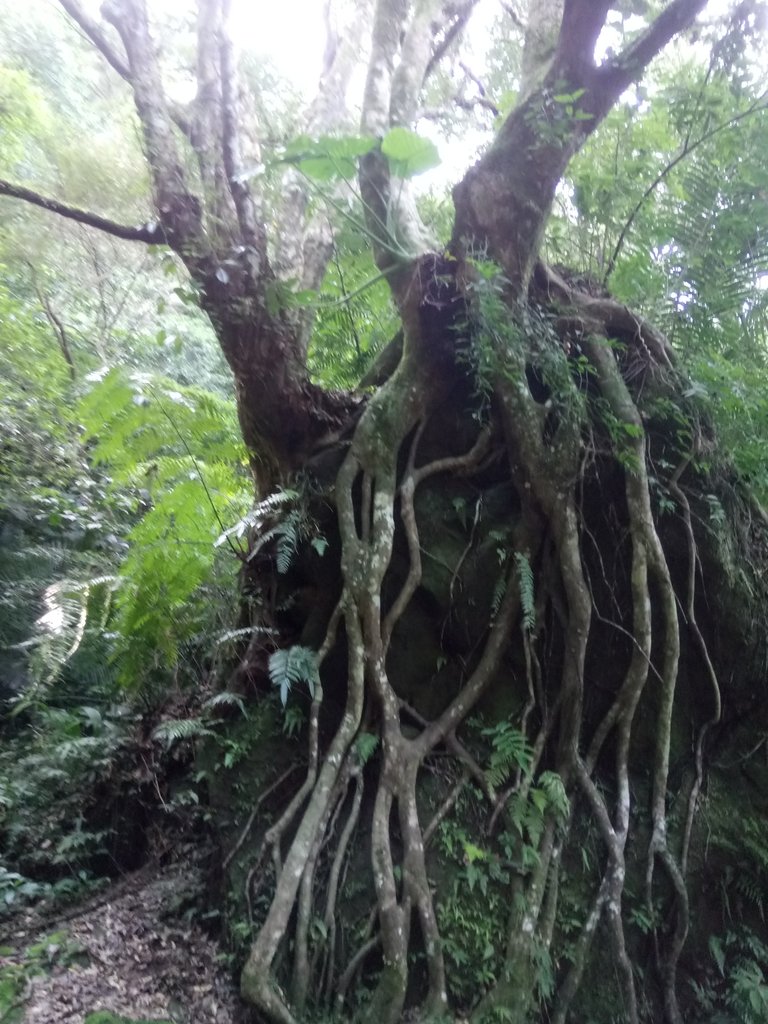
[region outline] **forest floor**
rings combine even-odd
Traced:
[[[0,979],[16,976],[18,983],[13,1006],[3,1013],[0,999],[0,1024],[84,1024],[89,1016],[95,1015],[89,1024],[114,1024],[149,1020],[156,1024],[234,1024],[240,1020],[240,1002],[217,943],[196,924],[179,913],[195,883],[192,872],[176,865],[166,870],[145,869],[124,878],[94,899],[56,919],[16,921],[16,928],[5,935],[0,953]]]

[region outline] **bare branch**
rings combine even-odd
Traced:
[[[512,21],[515,27],[521,31],[525,32],[525,25],[521,17],[511,4],[502,2],[501,5],[502,8]]]
[[[408,126],[415,117],[427,65],[431,57],[436,0],[421,0],[409,21],[410,3],[406,0],[378,0],[374,19],[371,54],[363,101],[362,128],[364,132],[381,138],[392,126]],[[380,270],[385,271],[398,263],[403,264],[433,247],[434,243],[429,237],[418,213],[409,182],[392,179],[387,161],[379,151],[365,155],[361,162],[360,183],[369,232],[375,238],[374,257]],[[397,291],[395,280],[389,281]]]
[[[60,5],[99,51],[110,65],[127,83],[131,84],[131,74],[129,66],[124,58],[115,48],[109,40],[100,24],[92,18],[82,8],[78,0],[59,0]],[[171,107],[171,115],[175,124],[184,135],[189,138],[191,133],[190,123],[181,106],[174,103]]]
[[[617,59],[596,67],[594,61],[595,46],[610,6],[610,0],[566,0],[556,52],[541,83],[533,87],[502,125],[492,146],[468,172],[454,190],[456,217],[452,246],[460,251],[467,244],[486,248],[503,267],[513,289],[526,290],[559,181],[569,162],[599,125],[623,91],[675,34],[689,25],[707,0],[674,0],[635,43],[631,44]],[[579,94],[577,117],[571,117],[553,98],[563,86]],[[556,145],[546,121],[559,122]]]
[[[49,298],[40,286],[37,274],[33,264],[27,261],[34,289],[44,313],[57,339],[62,356],[67,364],[71,380],[76,382],[77,376],[74,361],[69,344],[66,328],[54,309]]]
[[[315,97],[309,109],[306,121],[306,132],[314,137],[328,133],[344,121],[348,113],[347,94],[351,78],[361,59],[360,39],[371,19],[372,0],[361,0],[342,26],[333,21],[330,1],[326,6],[325,17],[327,37],[322,70]]]
[[[425,81],[465,28],[478,0],[465,0],[459,5],[447,1],[436,12],[434,0],[423,0],[418,6],[405,33],[402,44],[401,58],[392,80],[392,95],[390,111],[392,124],[409,125],[417,114],[419,98]]]
[[[689,27],[708,0],[673,0],[639,37],[614,59],[600,66],[596,77],[602,89],[607,92],[607,100],[610,106],[628,86],[638,79],[647,66],[675,35]],[[583,0],[588,6],[590,0]]]
[[[45,196],[24,187],[0,179],[0,194],[21,200],[58,215],[101,231],[123,240],[143,242],[149,244],[163,244],[166,240],[163,229],[160,225],[152,223],[136,226],[123,225],[111,220]]]
[[[78,0],[59,0],[60,5],[96,47],[115,71],[125,80],[130,83],[130,70],[126,61],[116,50],[106,36],[101,25],[89,16],[82,8]]]
[[[333,4],[327,0],[324,10],[326,41],[322,70],[315,97],[310,106],[303,127],[305,133],[314,138],[331,133],[350,119],[347,95],[352,77],[361,61],[360,40],[371,20],[372,0],[361,0],[350,12],[346,6]],[[275,269],[280,276],[297,280],[301,289],[315,290],[320,287],[333,252],[334,228],[323,207],[314,210],[310,202],[311,191],[306,180],[296,170],[287,172],[284,182],[278,229],[275,233]],[[345,181],[331,188],[329,204],[345,210],[352,199],[352,191]],[[311,311],[294,311],[294,316],[306,345],[313,318]],[[335,6],[343,7],[343,15],[335,16]]]
[[[102,7],[103,16],[114,25],[121,37],[127,54],[135,103],[143,131],[154,190],[154,200],[169,244],[178,251],[184,248],[198,255],[209,248],[203,236],[201,202],[187,188],[183,166],[173,129],[173,123],[163,85],[155,46],[151,36],[146,0],[106,0]]]
[[[408,13],[408,0],[396,0],[392,2],[377,1],[374,18],[372,44],[363,101],[362,130],[376,136],[384,135],[390,126],[390,102],[396,60]]]
[[[374,16],[371,49],[364,92],[361,124],[362,132],[382,138],[391,126],[390,115],[395,67],[408,15],[409,0],[377,0]],[[371,152],[360,161],[360,189],[365,211],[367,227],[373,239],[374,260],[381,271],[390,270],[397,261],[388,242],[392,184],[388,163],[380,152]]]
[[[206,205],[213,208],[207,210],[207,227],[215,234],[233,219],[223,164],[221,139],[222,105],[222,88],[220,74],[219,38],[222,24],[222,0],[199,0],[197,8],[196,94],[192,104],[193,112],[191,142],[197,158]]]
[[[459,37],[464,30],[474,9],[477,4],[478,0],[467,0],[456,10],[452,5],[451,12],[453,19],[443,27],[443,34],[435,43],[432,54],[425,70],[424,81],[431,75],[437,65],[444,57],[452,45]]]
[[[229,19],[231,4],[230,0],[223,0],[222,8],[223,18],[220,33],[220,57],[223,129],[222,141],[224,166],[244,243],[253,251],[253,257],[263,258],[266,252],[266,237],[260,214],[243,171],[239,123],[239,84],[237,78],[237,65]]]
[[[524,28],[520,81],[520,97],[528,95],[533,88],[541,84],[551,64],[557,49],[563,19],[564,5],[563,0],[540,0],[536,2],[528,0],[527,23]]]

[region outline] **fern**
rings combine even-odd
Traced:
[[[247,711],[244,703],[241,697],[237,694],[227,691],[222,691],[209,698],[203,705],[205,709],[215,708],[224,706],[229,707],[236,707],[240,710],[244,717],[247,717]]]
[[[221,546],[228,540],[240,540],[250,533],[256,533],[260,535],[257,543],[252,550],[250,557],[274,535],[275,531],[265,531],[265,525],[269,518],[278,513],[284,506],[289,505],[296,501],[299,496],[297,491],[290,489],[282,489],[271,494],[254,506],[231,527],[223,531],[216,540],[215,546]]]
[[[196,623],[193,616],[179,616],[203,583],[212,576],[216,551],[214,543],[220,528],[219,517],[208,502],[197,478],[182,481],[158,498],[156,503],[129,535],[131,548],[120,569],[124,584],[118,592],[116,626],[124,641],[124,681],[139,684],[153,666],[171,668],[177,662],[180,645],[194,635]],[[240,477],[227,464],[207,467],[208,490],[223,504],[245,504],[245,495]]]
[[[394,335],[398,326],[386,281],[380,279],[360,292],[361,286],[375,278],[377,272],[364,236],[344,226],[337,238],[339,249],[328,269],[320,295],[308,358],[310,370],[314,378],[326,387],[346,389],[355,387],[373,362],[377,354]]]
[[[315,531],[314,524],[307,514],[303,505],[299,503],[301,496],[296,490],[286,489],[274,493],[256,505],[232,527],[221,533],[215,544],[220,547],[225,541],[238,540],[249,534],[253,539],[248,558],[252,561],[270,542],[275,542],[275,560],[278,573],[284,576],[289,570],[301,541],[311,537]]]
[[[379,737],[371,733],[363,732],[358,735],[354,747],[358,759],[361,765],[366,765],[377,749],[379,742]]]
[[[530,633],[535,629],[536,618],[535,603],[535,589],[533,572],[528,558],[524,553],[516,552],[514,556],[516,565],[522,612],[523,624]]]
[[[16,649],[27,653],[31,684],[15,703],[14,714],[26,709],[34,702],[45,698],[47,690],[60,675],[65,666],[75,657],[91,633],[101,636],[112,595],[120,582],[115,576],[98,576],[91,579],[81,580],[64,577],[46,587],[42,594],[45,611],[33,624],[31,636],[26,640],[15,645]]]
[[[486,774],[489,784],[495,789],[501,787],[509,777],[513,769],[518,769],[524,773],[529,772],[532,760],[532,750],[524,734],[509,723],[504,722],[482,730],[482,735],[489,737],[492,745],[489,765]]]
[[[235,629],[229,629],[222,632],[215,638],[216,645],[222,645],[233,641],[237,641],[252,637],[255,634],[274,635],[276,630],[267,627],[253,626],[248,626]]]
[[[95,462],[108,463],[114,487],[131,485],[141,497],[146,510],[128,535],[129,551],[118,570],[122,584],[116,596],[114,622],[123,683],[135,688],[143,685],[158,671],[168,671],[177,665],[182,648],[206,631],[205,620],[210,618],[210,599],[195,608],[195,596],[213,578],[219,546],[237,532],[250,497],[251,483],[243,469],[246,460],[233,403],[194,387],[183,387],[162,378],[114,369],[102,377],[82,401],[78,410]],[[223,530],[223,521],[239,521],[232,531]]]
[[[566,821],[570,808],[570,803],[561,776],[555,771],[543,771],[539,777],[537,790],[532,790],[532,795],[538,791],[542,793],[546,801],[546,806],[553,811],[560,822]]]
[[[285,706],[293,684],[306,683],[311,697],[314,698],[315,688],[319,683],[319,677],[316,652],[310,648],[299,645],[274,651],[269,660],[269,673],[272,684],[279,688],[281,703]]]
[[[153,739],[164,743],[168,749],[178,742],[186,740],[213,736],[213,734],[202,718],[196,717],[187,719],[170,720],[160,723],[153,732]]]
[[[146,465],[156,471],[155,460],[166,457],[181,460],[189,469],[191,458],[207,463],[225,462],[245,464],[246,454],[240,440],[234,403],[194,387],[183,387],[173,382],[146,374],[129,373],[122,369],[115,369],[92,379],[94,386],[78,405],[78,414],[84,426],[84,439],[92,443],[92,458],[95,463],[108,463],[115,479],[121,481],[135,473],[137,466]]]
[[[276,550],[276,566],[279,574],[283,575],[288,572],[296,553],[301,536],[305,526],[305,520],[301,509],[294,509],[278,527],[277,532],[279,537]]]

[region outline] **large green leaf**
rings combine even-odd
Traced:
[[[382,153],[387,157],[392,172],[399,177],[406,178],[419,174],[436,166],[440,163],[439,153],[434,143],[411,130],[401,127],[395,127],[384,136],[381,146]]]
[[[308,177],[321,182],[327,182],[335,180],[347,180],[355,177],[357,172],[356,160],[370,151],[375,145],[375,138],[363,136],[321,137],[315,140],[305,136],[299,136],[286,146],[279,161],[294,164]]]

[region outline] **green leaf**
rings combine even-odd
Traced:
[[[570,104],[576,101],[584,94],[585,90],[584,88],[580,88],[570,93],[563,93],[553,96],[554,101],[561,104]]]
[[[336,137],[326,136],[314,140],[306,136],[299,136],[286,146],[278,162],[285,162],[294,164],[308,177],[320,182],[329,182],[335,180],[348,180],[354,178],[357,172],[356,160],[370,151],[375,145],[375,138],[357,135]]]
[[[485,860],[487,855],[486,852],[474,844],[468,841],[464,841],[463,846],[465,858],[470,865],[477,861],[481,861]]]
[[[408,129],[401,127],[394,127],[384,137],[381,144],[381,151],[388,159],[392,173],[399,177],[406,178],[419,174],[436,166],[441,162],[437,148],[433,142]]]
[[[365,765],[373,754],[378,746],[379,740],[378,736],[366,732],[359,734],[355,742],[355,748],[359,760],[361,764]]]

